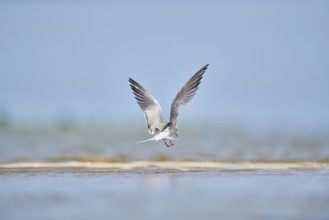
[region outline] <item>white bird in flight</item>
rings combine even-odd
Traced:
[[[174,100],[171,105],[170,120],[166,125],[163,121],[161,111],[161,107],[158,101],[146,90],[138,83],[134,80],[130,78],[129,79],[131,89],[132,89],[138,104],[144,113],[147,122],[148,130],[150,134],[154,135],[152,138],[138,142],[136,143],[140,143],[148,141],[156,141],[163,140],[167,147],[174,146],[174,144],[171,140],[175,139],[174,134],[178,139],[177,130],[177,118],[179,114],[181,107],[189,102],[195,95],[202,78],[209,64],[207,64],[194,74],[181,89],[177,94]],[[169,144],[165,141],[169,140]]]

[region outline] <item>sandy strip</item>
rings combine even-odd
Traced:
[[[88,162],[70,161],[72,162],[42,163],[38,162],[18,163],[6,163],[0,164],[0,169],[17,168],[100,168],[121,169],[125,170],[134,169],[148,169],[152,168],[159,169],[190,170],[197,169],[210,169],[233,170],[275,170],[298,169],[329,169],[329,161],[293,161],[289,162],[275,161],[267,161],[263,162],[253,161],[224,162],[200,161],[144,161],[122,162]]]

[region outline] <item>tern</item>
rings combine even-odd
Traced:
[[[145,114],[149,134],[155,135],[152,138],[138,142],[139,143],[150,141],[158,141],[163,140],[166,146],[169,147],[174,146],[173,140],[178,138],[177,129],[177,118],[179,114],[181,107],[189,102],[193,98],[197,91],[202,78],[209,64],[207,64],[195,73],[180,90],[177,94],[171,105],[170,117],[170,121],[166,125],[163,121],[161,107],[158,101],[145,89],[141,85],[131,78],[129,80],[130,86],[136,99],[139,106]],[[169,143],[166,142],[169,140]]]

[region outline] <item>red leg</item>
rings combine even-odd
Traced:
[[[175,146],[175,145],[170,139],[170,146]]]
[[[164,138],[164,142],[167,147],[169,147],[171,146],[167,144],[165,139]]]

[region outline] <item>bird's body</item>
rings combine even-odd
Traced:
[[[172,133],[171,135],[169,128],[167,128],[153,136],[152,138],[137,142],[137,143],[141,143],[149,141],[157,141],[164,140],[164,144],[165,143],[167,147],[173,146],[174,144],[170,141],[175,139],[175,136],[174,138]],[[165,141],[168,140],[169,140],[170,143],[169,144]]]
[[[178,137],[177,132],[177,118],[179,114],[181,107],[189,102],[195,95],[202,78],[209,64],[207,64],[193,75],[190,79],[181,89],[177,94],[171,106],[170,120],[166,125],[163,121],[161,111],[161,107],[158,101],[143,88],[140,84],[133,80],[134,79],[129,78],[130,85],[132,89],[138,104],[144,113],[147,122],[148,130],[150,134],[155,135],[151,138],[137,143],[149,141],[156,141],[163,140],[167,147],[173,146],[174,145],[171,140],[175,139],[175,137]],[[169,140],[169,144],[165,141]]]

